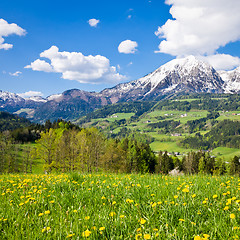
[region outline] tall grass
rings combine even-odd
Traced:
[[[239,228],[240,218],[240,198],[239,194],[240,186],[240,181],[238,177],[187,176],[175,177],[155,175],[135,175],[91,174],[87,175],[74,173],[73,174],[49,175],[6,175],[0,176],[0,239],[64,239],[68,238],[77,239],[199,239],[238,239],[240,232]]]

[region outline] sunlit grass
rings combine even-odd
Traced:
[[[0,239],[64,239],[68,238],[77,239],[192,239],[237,239],[236,235],[240,234],[239,226],[240,220],[240,198],[239,194],[240,186],[240,181],[238,177],[187,176],[175,177],[156,175],[123,175],[101,174],[86,175],[74,173],[75,174],[47,175],[6,175],[0,177],[0,230]]]

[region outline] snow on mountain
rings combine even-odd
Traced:
[[[31,119],[39,122],[43,122],[47,119],[55,120],[59,118],[70,120],[76,119],[80,116],[84,116],[85,114],[103,106],[111,103],[141,100],[158,100],[181,93],[240,93],[240,67],[232,71],[221,71],[217,72],[212,66],[207,63],[200,60],[193,56],[187,56],[189,57],[173,60],[163,65],[151,73],[139,79],[125,83],[119,84],[111,88],[105,89],[99,93],[85,91],[77,89],[68,90],[60,94],[55,94],[50,96],[45,99],[38,97],[23,98],[17,94],[0,91],[0,106],[1,110],[12,112],[25,111]],[[32,114],[28,114],[29,110]]]
[[[231,71],[220,71],[218,72],[222,79],[223,79],[224,83],[223,88],[225,93],[239,93],[240,91],[240,67],[237,68]]]
[[[51,95],[47,97],[47,101],[57,100],[61,98],[62,96],[62,94],[55,94]]]
[[[220,76],[212,66],[200,60],[193,56],[188,56],[188,57],[179,59],[175,59],[163,65],[159,68],[153,72],[140,79],[126,83],[120,84],[110,89],[106,89],[101,92],[101,94],[111,96],[112,102],[116,102],[124,98],[127,100],[154,99],[154,98],[167,94],[178,92],[212,92],[221,93],[223,92],[222,87],[224,83]]]
[[[33,96],[31,97],[25,98],[25,100],[30,101],[39,102],[43,103],[47,102],[47,100],[39,96]]]
[[[17,94],[4,91],[1,91],[0,89],[0,101],[6,102],[8,101],[14,103],[16,103],[24,101],[24,99],[18,95]]]

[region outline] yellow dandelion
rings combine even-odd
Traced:
[[[218,197],[215,193],[215,195],[213,195],[213,199],[217,198]]]
[[[145,224],[146,220],[142,218],[140,220],[140,224]]]
[[[206,240],[207,239],[211,236],[207,234],[203,234],[203,236]]]
[[[144,234],[144,239],[151,239],[151,235],[149,234]]]
[[[24,203],[20,203],[19,206],[25,205],[24,204]]]
[[[88,229],[82,233],[82,236],[85,237],[89,237],[91,233],[91,231],[89,231]]]
[[[153,208],[156,207],[157,203],[155,201],[152,205]]]
[[[99,231],[104,231],[105,229],[105,227],[101,227],[100,226]]]
[[[177,199],[179,197],[176,195],[175,194],[174,199]]]
[[[50,211],[48,210],[46,211],[45,212],[46,215],[50,214]]]
[[[123,218],[125,217],[125,215],[121,215],[118,217]]]
[[[90,218],[90,216],[86,216],[85,219],[85,220],[89,220]]]
[[[112,217],[116,215],[116,213],[114,212],[112,212],[108,215]]]
[[[43,216],[45,214],[43,213],[39,213],[38,216]]]
[[[186,220],[182,219],[179,219],[180,222],[184,222]]]
[[[140,233],[136,235],[135,238],[137,240],[141,238],[142,234]]]
[[[230,218],[233,219],[235,219],[236,215],[235,217],[235,214],[231,213],[233,214],[230,214]]]
[[[73,233],[66,236],[68,237],[65,238],[70,238],[74,236],[76,234]]]
[[[198,235],[194,237],[194,240],[202,240],[202,238]]]

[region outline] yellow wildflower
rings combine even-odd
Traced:
[[[88,229],[82,233],[82,236],[85,237],[89,237],[91,233],[91,231],[89,231]]]
[[[149,234],[144,234],[144,239],[151,239],[151,235]]]
[[[145,224],[146,220],[142,218],[140,220],[140,224]]]

